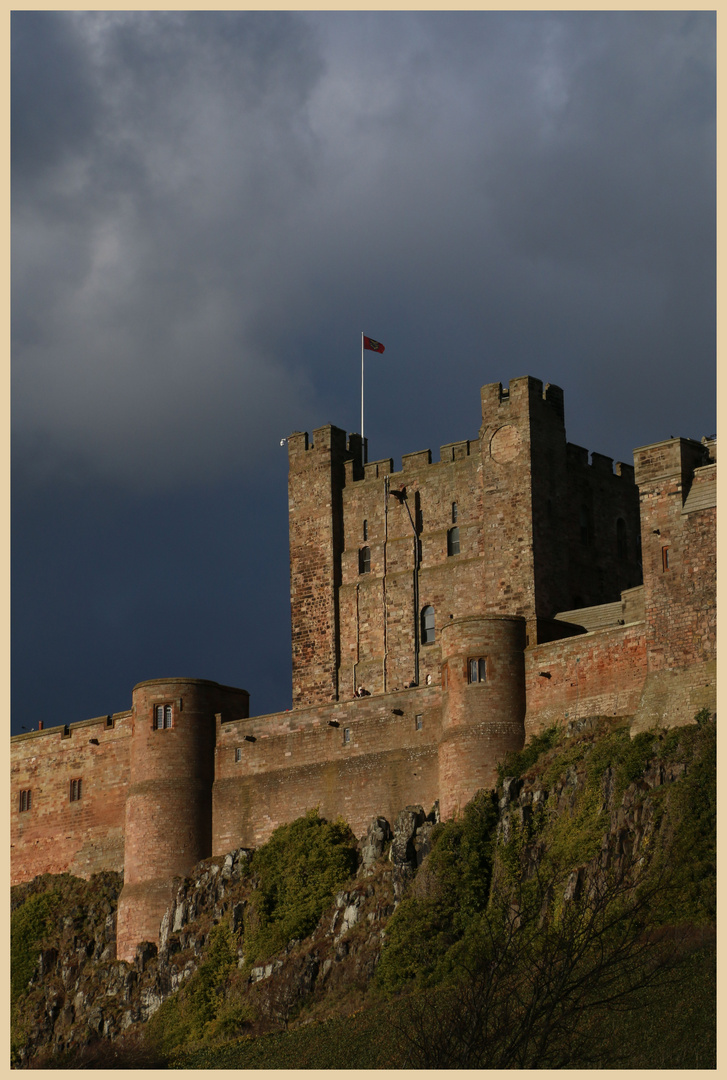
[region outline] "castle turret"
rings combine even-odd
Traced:
[[[117,954],[120,959],[133,960],[137,943],[146,940],[157,943],[161,917],[173,894],[173,877],[185,875],[196,863],[212,854],[212,787],[214,776],[215,714],[230,720],[248,716],[248,692],[204,680],[171,678],[145,681],[133,688],[130,781],[126,803],[124,884],[118,907]]]
[[[521,750],[524,741],[525,691],[524,670],[525,618],[515,616],[472,616],[452,620],[445,624],[441,633],[443,697],[442,708],[442,734],[439,746],[440,811],[443,818],[453,817],[481,788],[492,789],[497,783],[496,764],[510,751]]]

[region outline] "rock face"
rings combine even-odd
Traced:
[[[122,883],[121,874],[102,875],[113,885],[103,904],[91,906],[82,919],[77,911],[62,918],[54,944],[40,950],[25,1004],[25,1042],[17,1052],[17,1064],[27,1067],[39,1051],[74,1052],[100,1038],[114,1040],[148,1022],[167,997],[185,984],[203,961],[211,928],[225,918],[238,939],[238,968],[246,969],[242,928],[250,888],[250,851],[242,848],[198,864],[189,876],[179,881],[172,902],[162,916],[158,946],[144,941],[137,947],[132,963],[115,959],[116,904]],[[353,981],[365,986],[374,973],[382,947],[386,922],[426,852],[437,809],[426,815],[421,806],[413,806],[399,813],[393,831],[385,817],[375,817],[359,846],[359,868],[351,888],[337,893],[311,940],[289,942],[283,953],[249,969],[248,984],[273,1023],[286,1022],[292,1003],[315,992],[321,995]],[[29,889],[22,887],[15,900],[21,900]],[[396,851],[386,859],[388,844]]]

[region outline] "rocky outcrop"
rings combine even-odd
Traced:
[[[600,800],[596,811],[602,819],[602,837],[599,849],[591,858],[571,870],[566,881],[563,894],[565,899],[577,899],[585,888],[604,888],[608,879],[621,879],[638,872],[641,854],[653,851],[659,831],[669,824],[657,805],[654,793],[684,777],[687,766],[682,762],[663,762],[654,756],[639,777],[617,793],[616,770],[611,764],[600,775]],[[520,860],[523,879],[534,877],[547,850],[543,827],[552,819],[571,819],[577,804],[587,785],[587,754],[558,776],[549,790],[544,786],[542,774],[519,778],[508,777],[503,780],[499,802],[498,839],[506,845],[516,836],[521,839]],[[599,732],[598,717],[585,722],[586,729]],[[577,736],[584,728],[584,721],[570,733]],[[601,721],[601,727],[607,730],[609,722]]]
[[[159,946],[144,941],[137,948],[133,964],[115,959],[116,905],[122,882],[121,875],[102,875],[114,884],[99,903],[67,912],[60,920],[52,943],[40,950],[25,1000],[25,1040],[17,1052],[17,1065],[28,1066],[41,1049],[60,1054],[78,1051],[100,1038],[112,1040],[130,1033],[150,1020],[167,997],[185,985],[203,961],[211,929],[226,918],[238,943],[238,969],[248,968],[244,950],[243,919],[252,886],[249,850],[241,848],[222,857],[203,861],[185,879],[180,879],[173,900],[161,919]],[[267,1010],[272,1021],[285,1021],[293,1004],[315,993],[322,995],[339,985],[367,984],[375,970],[383,944],[385,924],[430,845],[431,830],[437,818],[436,808],[428,815],[417,805],[399,813],[393,829],[384,817],[375,817],[359,846],[359,868],[352,887],[337,894],[312,937],[305,942],[291,941],[283,952],[249,968],[248,982],[263,1010]],[[41,884],[32,883],[15,891],[15,906]],[[93,893],[93,878],[87,887]]]

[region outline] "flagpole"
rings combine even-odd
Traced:
[[[361,429],[362,451],[362,468],[365,463],[364,436],[364,335],[361,331]]]

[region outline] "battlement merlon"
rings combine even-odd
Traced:
[[[710,452],[707,444],[689,438],[676,437],[634,449],[635,473],[635,480],[639,487],[660,483],[670,478],[677,480],[681,484],[684,497],[691,482],[695,469],[709,463]]]
[[[506,388],[499,381],[481,387],[482,424],[480,435],[489,427],[507,422],[509,418],[526,414],[534,416],[545,406],[560,425],[564,427],[564,394],[561,388],[553,384],[543,384],[542,380],[528,375],[511,379]]]
[[[338,465],[351,462],[356,479],[363,478],[362,449],[362,439],[360,434],[354,433],[347,435],[346,431],[332,424],[328,424],[314,430],[312,441],[307,432],[293,432],[287,440],[290,471],[300,468],[309,467],[313,460],[320,461],[321,456]],[[363,458],[367,459],[368,439],[363,439]]]

